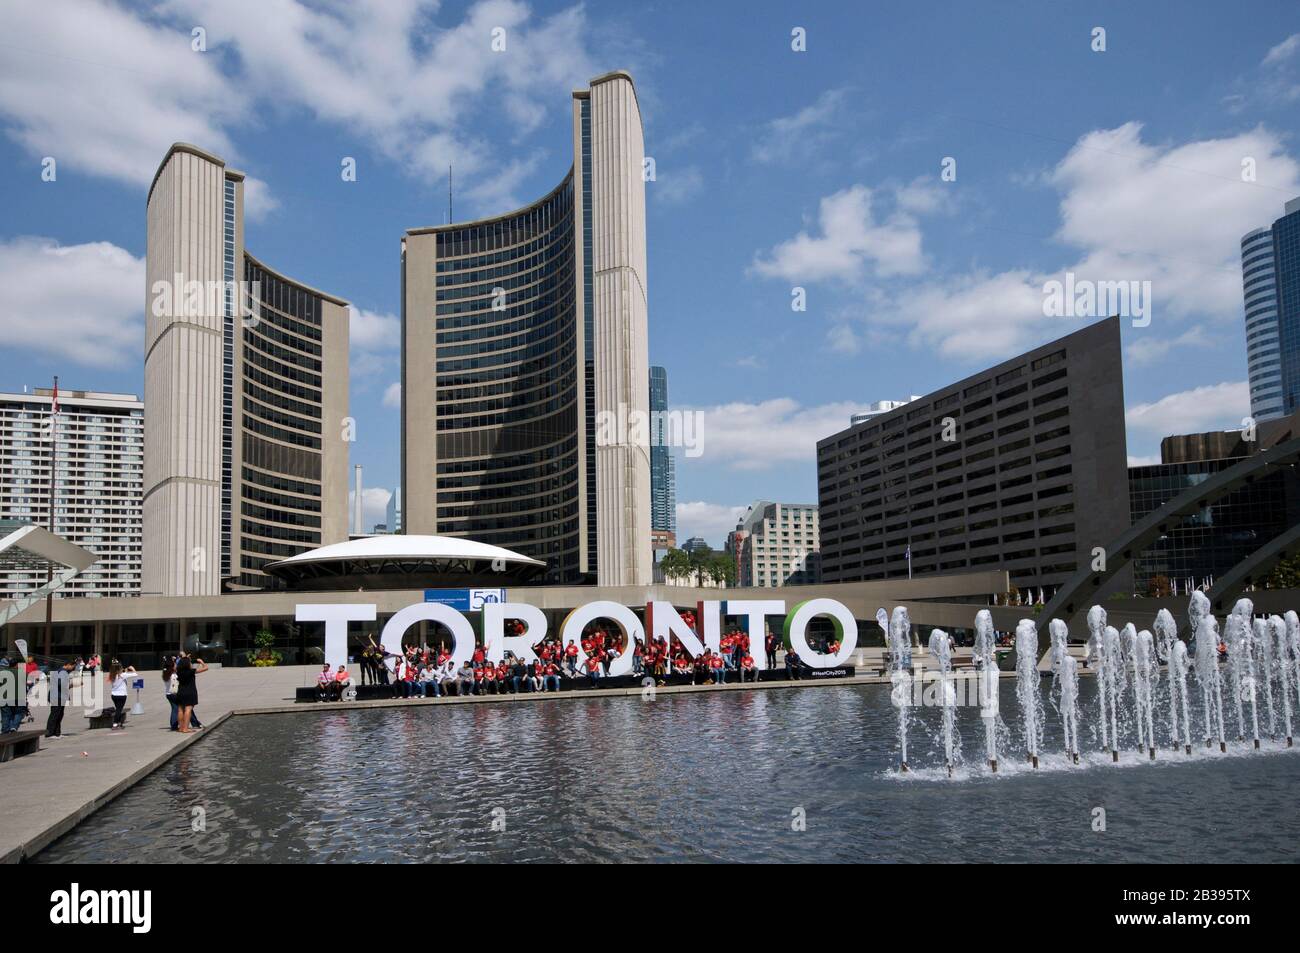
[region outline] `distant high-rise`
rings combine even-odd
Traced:
[[[1241,253],[1251,415],[1257,420],[1267,420],[1291,414],[1300,409],[1300,197],[1286,203],[1283,216],[1271,225],[1248,232],[1241,240]]]
[[[652,581],[649,434],[635,423],[648,415],[648,367],[644,153],[641,117],[632,78],[613,71],[572,94],[574,166],[550,193],[525,208],[484,220],[408,230],[403,239],[402,479],[403,532],[469,537],[546,561],[550,581],[642,586]]]
[[[142,546],[143,407],[136,396],[59,389],[57,427],[52,421],[52,390],[38,387],[32,394],[0,394],[0,519],[49,526],[51,448],[56,446],[54,533],[94,553],[99,560],[56,593],[57,598],[73,596],[123,596],[140,594]],[[0,599],[35,590],[46,582],[46,568],[32,566],[0,570]]]
[[[816,583],[820,581],[819,507],[815,504],[796,504],[756,501],[751,505],[733,533],[728,535],[727,548],[736,558],[738,584],[742,587],[773,587]]]
[[[401,498],[402,490],[401,486],[396,486],[387,504],[386,513],[386,523],[387,531],[391,533],[402,533],[402,513]]]
[[[347,539],[347,444],[343,428],[348,404],[348,303],[279,274],[244,250],[242,173],[227,168],[222,158],[181,142],[169,149],[155,176],[147,201],[144,475],[142,589],[164,595],[206,595],[220,593],[223,583],[255,587],[266,584],[263,565],[317,546]]]
[[[665,429],[667,425],[664,415],[668,409],[668,385],[666,368],[653,365],[650,369],[649,392],[649,408],[651,413],[652,427],[650,457],[651,479],[651,530],[676,533],[675,500],[675,482],[674,461],[667,443]]]

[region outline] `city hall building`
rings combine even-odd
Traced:
[[[177,143],[167,152],[155,176],[147,200],[146,318],[143,513],[144,551],[141,588],[145,595],[214,595],[226,588],[258,588],[266,584],[265,564],[347,537],[348,302],[292,279],[247,253],[244,243],[244,175],[198,147]]]
[[[649,436],[630,428],[601,437],[603,421],[649,418],[644,153],[641,116],[632,78],[613,71],[572,94],[573,166],[552,191],[524,208],[489,219],[407,230],[402,243],[402,528],[407,533],[462,537],[514,549],[547,564],[548,582],[648,585],[652,579]]]
[[[1018,590],[1053,590],[1129,526],[1128,480],[1119,318],[1113,316],[825,438],[817,446],[822,581],[830,583],[1005,568]]]

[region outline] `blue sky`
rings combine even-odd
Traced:
[[[1300,191],[1300,10],[1293,2],[1260,2],[1241,9],[1214,2],[1048,4],[539,3],[334,3],[64,1],[0,6],[0,390],[47,384],[57,372],[67,387],[142,392],[144,193],[168,144],[185,139],[216,152],[250,176],[246,247],[279,270],[354,302],[351,395],[371,522],[398,478],[399,239],[406,228],[446,221],[446,163],[456,164],[456,218],[494,214],[538,198],[570,168],[569,90],[615,67],[634,72],[657,179],[647,185],[651,361],[668,367],[672,405],[704,412],[703,455],[678,460],[679,537],[702,534],[713,544],[751,499],[816,501],[813,445],[870,402],[925,393],[1087,322],[1043,315],[1043,283],[1072,271],[1082,279],[1151,281],[1151,325],[1125,328],[1125,367],[1096,385],[1125,387],[1130,457],[1154,459],[1163,434],[1237,426],[1248,411],[1238,243],[1246,229],[1269,224]],[[357,182],[339,176],[344,156],[357,159]],[[791,310],[792,287],[805,288],[807,311]],[[42,158],[56,159],[57,180],[42,181]],[[206,30],[206,52],[190,48],[193,28]],[[506,50],[491,51],[493,27],[505,29]],[[806,51],[791,50],[793,28],[806,30]],[[944,157],[956,159],[954,181],[940,180]],[[1095,27],[1105,29],[1105,51],[1093,50]]]

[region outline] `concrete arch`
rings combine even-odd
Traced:
[[[1241,486],[1300,460],[1300,438],[1294,438],[1262,451],[1214,475],[1204,482],[1186,491],[1145,517],[1104,548],[1105,568],[1099,571],[1086,567],[1079,570],[1057,591],[1040,615],[1040,645],[1047,648],[1047,622],[1055,617],[1069,623],[1089,607],[1119,570],[1127,566],[1141,552],[1162,535],[1204,507]],[[1243,562],[1249,571],[1256,567],[1254,560],[1261,550]]]

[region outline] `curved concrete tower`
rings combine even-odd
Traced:
[[[402,521],[405,532],[461,536],[509,548],[546,562],[549,582],[645,585],[652,581],[644,164],[643,128],[631,76],[617,71],[572,94],[574,166],[556,188],[529,206],[493,218],[408,230],[403,239]]]

